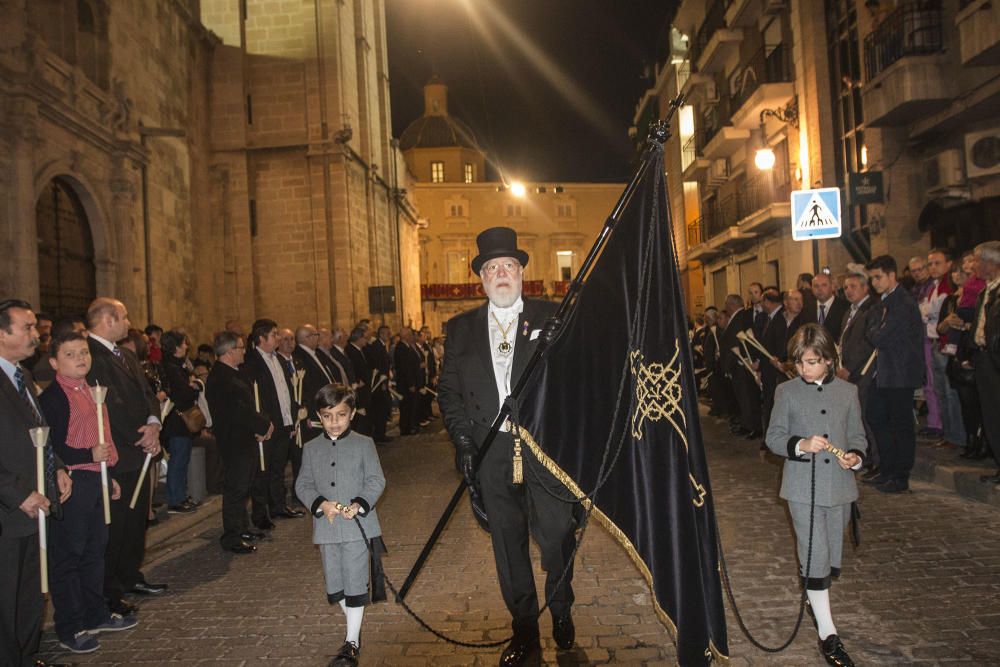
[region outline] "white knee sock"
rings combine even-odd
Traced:
[[[829,589],[825,590],[807,590],[807,596],[816,621],[818,634],[820,639],[825,639],[831,635],[838,633],[834,625],[830,608],[829,593]]]
[[[340,600],[340,605],[345,614],[347,628],[345,641],[353,642],[360,647],[360,633],[364,612],[364,606],[358,607],[348,607],[344,600]]]

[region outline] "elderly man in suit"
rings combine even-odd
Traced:
[[[907,290],[901,289],[897,281],[897,264],[892,256],[884,255],[872,260],[867,267],[874,289],[880,296],[867,320],[866,337],[878,352],[874,365],[874,384],[868,402],[869,421],[880,449],[880,474],[864,481],[875,484],[879,491],[887,493],[901,493],[908,490],[908,482],[915,458],[915,433],[912,407],[914,390],[923,384],[925,372],[923,353],[924,327],[916,300]]]
[[[370,415],[372,407],[371,376],[371,371],[364,354],[364,348],[367,342],[366,331],[363,327],[357,326],[350,332],[344,352],[353,370],[355,378],[352,386],[356,395],[355,417],[351,427],[361,434],[371,436],[372,432]]]
[[[832,277],[826,273],[820,273],[813,277],[811,284],[811,291],[815,299],[815,309],[813,313],[808,313],[806,319],[824,326],[836,342],[840,338],[843,320],[849,308],[847,300],[835,294],[835,287]]]
[[[1000,394],[1000,241],[987,241],[975,247],[976,274],[986,280],[987,286],[980,294],[977,302],[975,318],[972,323],[973,344],[975,348],[973,360],[975,371],[976,387],[983,405],[982,415],[984,431],[998,466],[1000,468],[1000,412],[997,408],[997,398]],[[1000,469],[996,475],[981,477],[982,481],[1000,485]]]
[[[782,364],[787,358],[787,327],[782,312],[783,307],[781,294],[776,287],[771,286],[765,289],[763,294],[762,305],[766,320],[760,339],[761,343],[775,359],[775,361],[765,358],[763,354],[755,350],[755,356],[759,361],[761,379],[762,413],[762,424],[764,432],[767,432],[774,403],[775,392],[778,385],[787,378]]]
[[[382,325],[377,329],[377,338],[365,346],[364,351],[365,358],[373,378],[371,419],[373,432],[372,437],[378,445],[393,441],[391,437],[385,435],[385,431],[391,412],[391,395],[389,391],[389,385],[391,370],[391,358],[389,344],[391,337],[391,330],[388,326]]]
[[[319,417],[315,408],[315,401],[316,393],[323,387],[334,382],[342,384],[342,378],[332,374],[319,356],[317,349],[319,337],[317,329],[312,324],[306,324],[299,327],[296,331],[296,347],[292,354],[297,367],[305,371],[303,379],[302,402],[308,413],[307,421],[301,425],[303,429],[302,438],[304,444],[321,433],[321,429],[311,426],[309,421],[319,423]]]
[[[517,247],[516,231],[508,228],[490,228],[477,237],[479,252],[471,267],[480,276],[489,303],[456,316],[448,322],[443,367],[439,384],[439,403],[447,431],[456,448],[456,464],[472,486],[478,479],[487,513],[501,592],[512,617],[513,638],[502,654],[499,665],[524,665],[540,658],[538,617],[539,607],[529,553],[529,523],[542,555],[542,565],[548,574],[545,589],[553,620],[553,636],[560,650],[572,648],[576,636],[570,610],[574,599],[571,585],[574,542],[574,505],[556,498],[544,487],[555,488],[556,482],[527,449],[521,452],[527,469],[520,484],[512,483],[514,440],[508,431],[500,431],[477,471],[473,469],[474,458],[502,404],[519,379],[537,343],[537,336],[528,336],[529,330],[538,330],[557,308],[553,303],[521,298],[524,269],[529,255]]]
[[[44,665],[35,659],[41,634],[44,602],[40,586],[40,558],[37,517],[40,511],[48,515],[54,503],[64,502],[71,495],[72,483],[61,461],[56,457],[50,444],[44,447],[46,494],[36,490],[36,455],[29,429],[46,425],[37,399],[31,374],[20,366],[21,362],[31,357],[39,343],[36,318],[29,303],[19,300],[0,300],[0,444],[0,612],[0,664],[13,666]]]
[[[126,306],[116,299],[101,297],[92,302],[87,310],[88,344],[93,364],[87,378],[90,385],[99,384],[108,388],[106,401],[113,439],[120,455],[114,473],[122,491],[119,499],[111,501],[111,519],[105,563],[106,570],[104,586],[110,612],[126,615],[136,608],[122,598],[127,591],[152,596],[166,592],[166,584],[148,584],[140,569],[144,558],[148,508],[150,503],[150,486],[147,479],[140,490],[134,511],[129,506],[147,453],[155,457],[160,451],[160,406],[133,351],[116,344],[127,336],[130,325]]]
[[[425,384],[425,378],[422,367],[423,357],[416,348],[414,333],[411,327],[405,325],[400,332],[400,341],[397,345],[393,355],[397,390],[401,395],[399,410],[399,427],[401,436],[418,434],[419,430],[417,422],[418,392]]]
[[[252,388],[237,371],[244,360],[246,348],[241,336],[228,331],[218,333],[213,342],[213,350],[217,359],[210,372],[206,384],[206,396],[213,418],[213,428],[225,467],[222,509],[223,532],[220,542],[223,549],[238,554],[249,554],[257,551],[254,542],[264,537],[264,533],[249,527],[246,504],[258,465],[257,442],[266,441],[271,436],[273,427],[268,416],[259,412],[255,405]]]
[[[867,372],[863,372],[875,348],[867,338],[868,318],[875,301],[870,297],[870,290],[867,276],[854,273],[847,276],[844,283],[845,295],[850,306],[844,318],[840,338],[838,344],[841,356],[841,364],[837,371],[837,376],[857,386],[859,400],[863,410],[862,418],[869,444],[868,467],[872,469],[877,465],[877,449],[874,433],[870,426],[865,408],[871,391],[874,366],[868,368]]]
[[[729,316],[729,320],[720,336],[720,343],[723,369],[731,381],[733,393],[738,410],[738,419],[732,429],[733,433],[755,439],[762,435],[761,424],[761,405],[760,388],[754,375],[751,375],[740,360],[740,356],[747,358],[749,351],[737,337],[738,333],[753,329],[754,311],[743,307],[743,298],[736,294],[726,296],[725,311]]]

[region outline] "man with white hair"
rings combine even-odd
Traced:
[[[976,350],[974,358],[976,385],[981,402],[984,433],[991,447],[994,458],[1000,468],[1000,389],[1000,241],[987,241],[975,247],[976,274],[985,280],[987,285],[978,298],[975,318],[972,324],[973,343]],[[981,477],[983,481],[1000,485],[1000,471],[995,475]]]

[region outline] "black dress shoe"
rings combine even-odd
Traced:
[[[865,484],[874,485],[876,486],[884,484],[889,480],[880,474],[876,474],[872,476],[863,476],[861,481]]]
[[[354,667],[358,665],[358,661],[360,650],[358,645],[350,641],[346,641],[337,654],[329,663],[328,667]]]
[[[564,650],[568,650],[572,648],[575,642],[575,627],[571,616],[568,612],[565,616],[559,617],[553,616],[553,637],[559,649]]]
[[[882,484],[878,485],[875,487],[879,492],[891,494],[897,494],[907,492],[909,489],[907,481],[893,480],[889,480]]]
[[[258,529],[264,531],[271,530],[275,528],[275,524],[269,520],[265,519],[261,521],[255,521],[254,526]]]
[[[836,667],[854,667],[855,664],[846,651],[841,641],[837,635],[833,634],[824,639],[819,641],[820,650],[829,665]]]
[[[284,518],[300,518],[304,516],[303,512],[296,510],[290,507],[286,507],[281,510],[275,512],[271,512],[271,517]]]
[[[166,593],[168,589],[168,584],[151,584],[145,581],[138,581],[132,588],[130,592],[145,595],[158,595]]]
[[[499,662],[499,667],[517,667],[529,665],[540,665],[541,661],[541,648],[539,639],[536,637],[530,640],[520,639],[514,637],[502,653]]]
[[[241,533],[241,538],[248,541],[255,541],[263,539],[268,535],[265,532],[254,529],[249,529]],[[244,536],[249,536],[249,540],[247,537]]]
[[[138,606],[132,604],[122,599],[108,603],[109,612],[120,615],[124,617],[137,613],[139,609]]]
[[[241,541],[241,542],[226,549],[229,552],[237,554],[248,554],[255,553],[257,549],[256,545],[251,544],[246,541]]]
[[[248,531],[240,534],[240,539],[244,542],[249,543],[253,543],[261,539],[258,535],[257,531],[252,532]]]

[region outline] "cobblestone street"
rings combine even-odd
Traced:
[[[929,484],[915,483],[911,494],[889,496],[862,490],[863,542],[857,553],[847,547],[843,575],[831,592],[834,619],[851,655],[862,665],[1000,664],[1000,516],[995,507],[968,500]],[[309,520],[285,520],[252,556],[231,556],[219,550],[218,498],[212,498],[196,516],[201,520],[150,548],[147,580],[171,584],[168,597],[141,600],[140,625],[133,631],[101,636],[101,650],[79,658],[60,652],[50,628],[43,637],[44,658],[92,664],[324,665],[344,640],[341,609],[326,604],[318,553],[311,544]],[[776,458],[762,458],[756,444],[730,438],[723,422],[703,417],[720,531],[738,605],[752,632],[766,645],[783,644],[794,624],[799,595],[791,529],[777,492],[780,469]],[[578,650],[557,656],[547,616],[541,623],[547,664],[672,665],[675,655],[670,637],[654,616],[647,589],[623,550],[593,521],[580,552],[575,582]],[[488,536],[477,527],[466,502],[461,505],[407,600],[435,627],[465,641],[498,640],[508,635],[508,618],[497,589]],[[379,449],[388,482],[379,510],[389,554],[384,560],[388,577],[401,584],[457,482],[451,448],[436,421],[428,434],[396,441]],[[500,649],[476,650],[452,647],[419,628],[398,605],[391,602],[368,607],[362,637],[362,665],[494,665]],[[745,641],[727,602],[732,665],[822,665],[808,618],[790,649],[778,655],[764,654]]]

